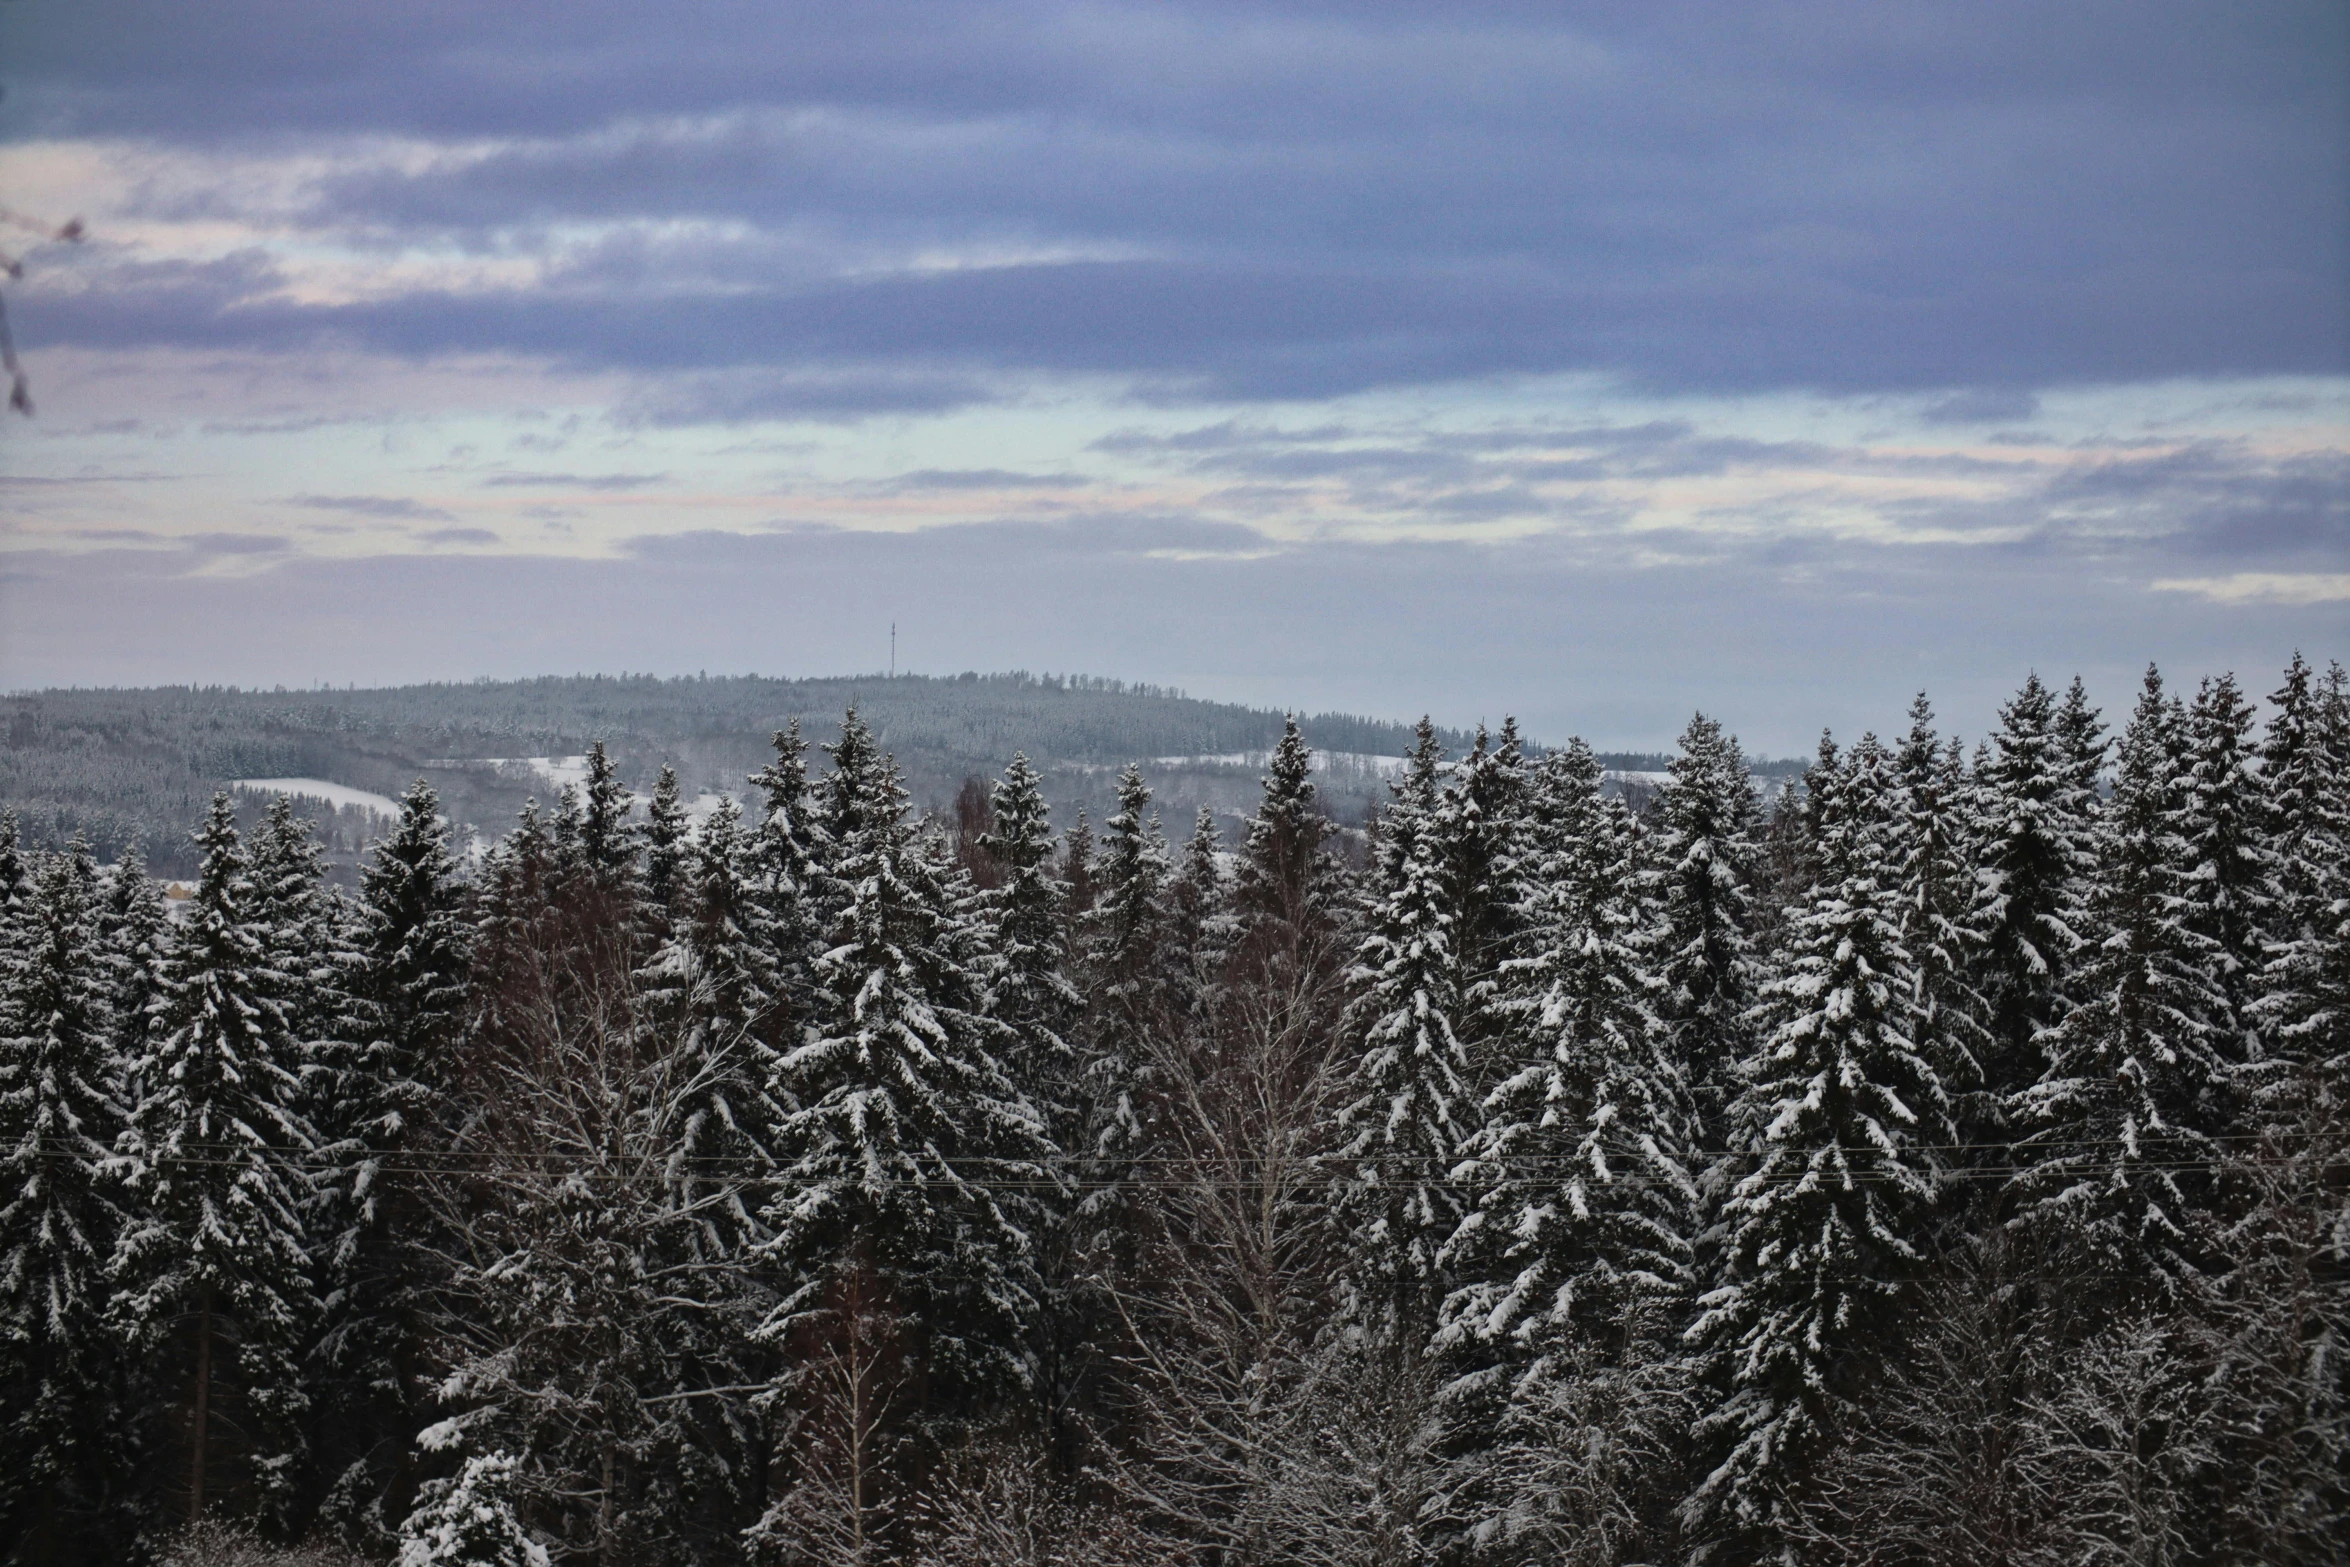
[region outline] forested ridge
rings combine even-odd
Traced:
[[[111,870],[83,844],[33,850],[0,823],[0,1552],[43,1564],[301,1550],[420,1567],[460,1563],[1304,1564],[2337,1562],[2350,1521],[2350,681],[2295,659],[2261,715],[2231,676],[2172,692],[2152,670],[2126,718],[2031,677],[1971,754],[1918,701],[1894,731],[1833,742],[1766,808],[1737,739],[1699,715],[1652,795],[1610,789],[1590,749],[1420,728],[1367,841],[1342,852],[1296,721],[1280,728],[1247,819],[1162,822],[1142,770],[1121,772],[1107,813],[1062,832],[1026,755],[950,814],[914,811],[901,767],[860,708],[814,760],[796,725],[779,729],[747,793],[693,822],[675,769],[635,802],[611,751],[467,866],[431,785],[414,783],[352,892],[331,887],[311,827],[283,801],[248,828],[220,794],[196,831],[197,893],[168,916],[134,842]]]
[[[939,677],[877,674],[825,678],[580,676],[352,689],[193,687],[51,690],[0,696],[0,799],[12,803],[28,842],[58,848],[80,833],[103,860],[134,845],[157,873],[191,877],[197,869],[192,837],[214,792],[239,778],[311,777],[397,798],[419,775],[430,779],[459,829],[499,832],[529,795],[550,792],[528,767],[481,767],[481,760],[580,754],[600,739],[624,777],[648,788],[662,765],[676,767],[688,792],[738,789],[776,731],[795,719],[813,726],[855,704],[899,762],[917,803],[944,803],[968,775],[993,776],[1017,749],[1048,773],[1047,789],[1066,818],[1076,805],[1106,806],[1115,767],[1133,760],[1267,752],[1282,733],[1281,712],[1195,699],[1168,688],[1091,676],[1014,673]],[[1329,751],[1400,756],[1410,743],[1410,726],[1338,713],[1306,720],[1313,745]],[[378,828],[355,813],[342,823],[299,801],[319,822],[332,864],[346,873]],[[1153,774],[1226,805],[1244,779],[1177,779],[1162,765]],[[1350,780],[1339,814],[1356,815],[1380,790],[1375,777]],[[1210,765],[1192,773],[1236,772]]]

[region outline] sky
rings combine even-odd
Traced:
[[[1971,735],[2028,672],[2083,676],[2118,711],[2151,659],[2178,681],[2231,668],[2264,693],[2292,651],[2350,659],[2350,7],[2317,3],[1483,3],[700,4],[15,0],[0,9],[0,194],[23,275],[4,296],[38,413],[0,425],[0,684],[343,684],[595,671],[836,673],[900,668],[1095,672],[1249,702],[1470,722],[1516,713],[1536,736],[1660,746],[1701,706],[1768,753],[1897,723],[1920,688]]]

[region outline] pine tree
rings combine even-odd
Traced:
[[[1992,754],[1978,767],[1975,836],[1980,844],[1975,905],[1969,921],[1976,941],[1975,986],[1988,1008],[1989,1048],[1981,1061],[1986,1091],[2003,1099],[2037,1082],[2044,1063],[2037,1041],[2042,1030],[2061,1021],[2067,1002],[2067,980],[2082,938],[2076,930],[2094,863],[2090,837],[2097,760],[2093,728],[2068,705],[2061,716],[2050,693],[2035,674],[2001,711]]]
[[[31,899],[20,912],[17,949],[0,972],[0,1434],[12,1461],[0,1475],[0,1538],[15,1538],[23,1561],[46,1562],[75,1557],[75,1541],[115,1533],[119,1483],[128,1478],[127,1396],[106,1314],[108,1261],[122,1222],[112,1148],[123,1118],[111,1058],[106,976],[86,888],[95,870],[80,841],[41,867]]]
[[[2150,667],[2122,745],[2114,793],[2099,826],[2090,920],[2096,939],[2075,977],[2076,1005],[2043,1037],[2049,1065],[2042,1080],[2017,1097],[2019,1192],[2027,1221],[2113,1279],[2174,1290],[2208,1265],[2210,1239],[2202,1212],[2211,1186],[2207,1170],[2227,1115],[2226,997],[2189,913],[2198,857],[2180,829],[2195,816],[2192,744],[2187,720]]]
[[[254,914],[259,895],[239,842],[232,801],[219,793],[197,841],[203,861],[196,896],[165,971],[152,1048],[137,1072],[142,1094],[125,1141],[138,1201],[113,1258],[116,1312],[135,1346],[172,1368],[166,1379],[189,1389],[184,1502],[192,1522],[219,1493],[214,1477],[234,1475],[228,1502],[282,1518],[293,1504],[307,1401],[296,1360],[315,1313],[304,1222],[311,1191],[299,1165],[316,1141],[299,1112],[301,1050],[285,1014],[283,973],[272,966],[267,927]],[[213,1419],[215,1396],[234,1405],[235,1425]]]
[[[1448,852],[1460,846],[1440,817],[1437,774],[1441,755],[1427,720],[1384,824],[1380,881],[1350,977],[1360,993],[1354,1007],[1359,1045],[1336,1129],[1334,1216],[1346,1235],[1350,1264],[1345,1286],[1351,1323],[1376,1343],[1404,1345],[1414,1355],[1426,1343],[1445,1290],[1437,1256],[1461,1220],[1463,1205],[1451,1171],[1476,1122],[1467,1053],[1455,1028],[1467,1001],[1458,948],[1464,904],[1455,879],[1462,867]]]
[[[1787,950],[1762,990],[1760,1010],[1770,1032],[1742,1073],[1745,1086],[1730,1116],[1736,1167],[1727,1172],[1718,1274],[1689,1333],[1720,1401],[1697,1426],[1724,1453],[1683,1509],[1690,1523],[1770,1545],[1792,1527],[1791,1493],[1856,1388],[1865,1356],[1895,1309],[1915,1265],[1940,1175],[1936,1149],[1953,1140],[1946,1096],[1914,1036],[1914,964],[1901,939],[1902,906],[1892,850],[1894,794],[1889,757],[1873,736],[1863,736],[1820,803],[1820,882],[1789,922]]]
[[[1707,716],[1698,713],[1686,729],[1657,802],[1658,829],[1651,863],[1660,928],[1655,946],[1666,988],[1662,1012],[1708,1128],[1719,1127],[1730,1094],[1729,1068],[1746,1053],[1747,1019],[1755,984],[1750,896],[1757,806],[1753,784],[1738,742]]]
[[[825,1345],[866,1339],[885,1320],[924,1370],[930,1427],[985,1413],[1032,1383],[1031,1337],[1039,1304],[1030,1243],[993,1195],[998,1183],[1051,1181],[1042,1127],[985,1048],[989,1030],[975,1011],[979,980],[953,959],[959,937],[930,867],[922,866],[897,773],[853,710],[845,722],[822,803],[833,856],[828,875],[847,893],[816,967],[816,1011],[803,1042],[784,1057],[782,1075],[796,1106],[778,1129],[780,1167],[767,1217],[775,1232],[766,1250],[785,1278],[785,1292],[761,1331],[810,1376],[830,1361]]]

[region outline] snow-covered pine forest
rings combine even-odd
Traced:
[[[855,712],[819,756],[787,730],[751,790],[691,827],[674,776],[637,802],[598,748],[584,786],[530,811],[469,871],[422,784],[347,895],[290,808],[243,833],[225,795],[197,836],[199,890],[171,917],[142,865],[0,842],[0,1555],[35,1564],[217,1556],[455,1563],[1373,1564],[2338,1562],[2350,1522],[2350,689],[2296,659],[2262,715],[2229,677],[2171,690],[2151,671],[2126,716],[2030,679],[1971,753],[1919,702],[1884,734],[1825,740],[1803,786],[1764,806],[1735,738],[1698,717],[1657,793],[1628,807],[1581,744],[1531,756],[1509,726],[1450,756],[1426,727],[1359,864],[1340,854],[1293,723],[1242,835],[1162,819],[1131,769],[1109,815],[1056,836],[1034,769],[1015,758],[981,812],[928,820]]]

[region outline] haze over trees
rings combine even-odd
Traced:
[[[1766,801],[1735,738],[1699,715],[1653,792],[1616,787],[1588,747],[1418,727],[1366,836],[1340,831],[1308,752],[1370,746],[1276,719],[1246,814],[1166,813],[1141,768],[1105,773],[1100,807],[1060,832],[1030,756],[923,812],[870,709],[854,706],[816,756],[793,722],[699,815],[674,768],[636,801],[611,750],[470,859],[432,785],[408,784],[348,890],[290,805],[244,822],[225,793],[203,807],[194,896],[169,915],[142,859],[0,837],[0,1557],[41,1565],[303,1547],[401,1563],[1285,1564],[2334,1562],[2350,1514],[2350,680],[2295,659],[2261,714],[2228,676],[2176,691],[2151,669],[2125,719],[2031,677],[1971,754],[1919,700],[1888,738],[1825,739],[1798,787]]]

